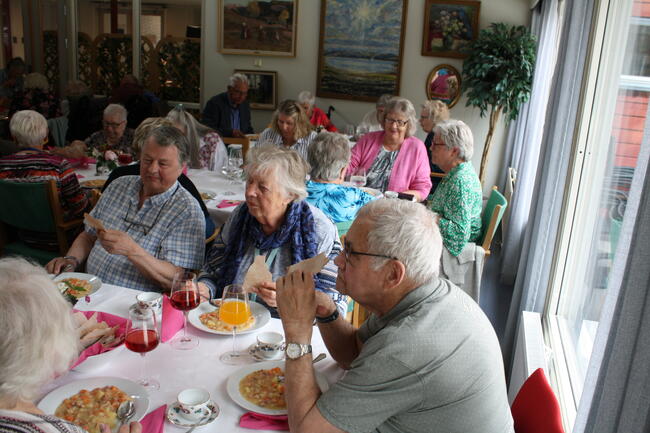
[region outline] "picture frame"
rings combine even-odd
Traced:
[[[316,95],[322,97],[374,102],[383,94],[399,95],[400,91],[400,79],[408,0],[387,0],[367,2],[359,2],[355,0],[321,0],[320,30]]]
[[[295,57],[296,53],[298,0],[261,0],[253,2],[244,2],[240,0],[218,0],[217,41],[218,51],[223,54],[266,56]]]
[[[275,110],[277,107],[277,71],[248,70],[234,69],[234,73],[241,73],[246,75],[249,81],[249,89],[247,99],[251,108],[261,110]]]
[[[460,98],[461,94],[462,79],[461,74],[454,66],[447,64],[440,64],[433,68],[429,74],[425,86],[428,99],[435,100],[439,100],[447,104],[450,109],[457,103]]]
[[[461,51],[469,42],[473,41],[478,37],[479,27],[480,1],[456,0],[425,0],[424,26],[423,30],[422,55],[427,56],[459,58],[464,58],[468,56]]]

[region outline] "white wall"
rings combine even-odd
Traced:
[[[225,90],[227,79],[235,69],[255,69],[254,61],[261,58],[262,66],[258,69],[278,72],[278,97],[280,101],[287,98],[295,98],[300,91],[309,90],[315,94],[316,86],[321,2],[317,0],[300,0],[298,8],[297,52],[296,58],[223,55],[217,52],[217,1],[205,0],[204,5],[204,16],[205,38],[203,45],[204,55],[203,60],[204,70],[202,98],[204,103],[210,97]],[[427,57],[420,55],[424,14],[424,0],[409,0],[408,5],[407,25],[404,42],[401,77],[400,95],[409,99],[418,107],[426,99],[425,83],[432,68],[441,63],[448,63],[462,71],[462,59]],[[504,22],[517,25],[528,25],[530,14],[527,0],[491,0],[482,2],[480,14],[480,27],[485,28],[492,22]],[[481,118],[477,109],[465,107],[466,100],[463,96],[451,111],[452,117],[463,120],[472,128],[475,138],[475,152],[473,163],[478,172],[483,145],[488,127],[488,118]],[[375,106],[371,103],[334,99],[317,98],[317,105],[324,109],[333,104],[336,110],[332,116],[333,122],[342,129],[346,123],[359,123],[364,114]],[[488,191],[498,180],[506,131],[505,124],[502,120],[497,128],[493,141],[484,191]],[[260,132],[269,122],[272,111],[253,110],[253,128]]]

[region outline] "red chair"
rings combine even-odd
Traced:
[[[514,399],[511,409],[514,422],[514,427],[515,433],[564,433],[562,422],[560,407],[556,397],[551,387],[546,378],[542,368],[538,368],[524,383]]]

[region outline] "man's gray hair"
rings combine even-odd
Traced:
[[[469,126],[462,121],[454,119],[451,119],[436,125],[433,130],[434,134],[440,137],[448,149],[459,149],[458,157],[464,161],[470,161],[473,155],[473,135]]]
[[[228,87],[233,88],[239,83],[242,83],[248,86],[249,82],[248,78],[245,74],[241,73],[236,73],[229,77],[229,80]]]
[[[435,214],[421,204],[398,199],[382,199],[372,201],[361,208],[356,220],[363,219],[370,225],[367,237],[368,245],[368,251],[394,257],[403,263],[406,269],[406,276],[417,285],[424,284],[438,275],[442,249],[442,239]],[[375,271],[385,264],[388,259],[378,258],[373,258],[373,267]]]
[[[290,198],[294,201],[298,201],[307,197],[305,182],[307,174],[309,170],[309,166],[299,154],[295,150],[281,148],[275,145],[262,145],[249,150],[246,159],[245,173],[249,176],[260,175],[271,176],[275,175],[275,179],[284,191],[286,197]]]
[[[149,138],[153,138],[159,146],[163,147],[174,146],[178,149],[179,164],[181,165],[189,160],[189,144],[186,137],[177,127],[164,125],[163,126],[153,127],[144,137],[142,148],[144,151],[144,145]]]
[[[42,145],[48,134],[48,128],[47,121],[44,116],[37,112],[32,110],[23,110],[16,112],[12,117],[9,126],[11,134],[20,147],[38,147]]]
[[[120,115],[121,121],[123,121],[127,120],[127,111],[125,107],[119,104],[109,104],[104,110],[103,115],[104,117],[116,115]]]
[[[389,101],[394,98],[394,96],[390,94],[382,94],[378,99],[376,103],[376,109],[386,107]]]
[[[9,257],[0,259],[0,328],[3,334],[0,346],[0,400],[11,406],[21,399],[31,401],[38,395],[42,386],[68,370],[78,353],[79,338],[72,318],[70,306],[61,295],[55,284],[44,268],[30,263],[22,258]]]
[[[298,95],[298,103],[302,104],[307,103],[310,107],[314,105],[316,100],[315,96],[313,96],[311,92],[304,90],[306,91],[301,91]]]
[[[407,98],[395,97],[391,98],[385,107],[385,110],[380,119],[382,125],[384,124],[387,116],[391,113],[395,113],[403,115],[407,117],[408,125],[405,135],[405,137],[409,137],[415,134],[416,132],[418,122],[414,106]]]
[[[347,138],[340,134],[328,132],[321,132],[311,143],[308,150],[308,161],[311,166],[310,176],[314,180],[333,181],[338,179],[342,169],[346,167],[349,163],[351,152],[349,147]]]

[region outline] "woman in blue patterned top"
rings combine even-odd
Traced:
[[[308,152],[308,161],[311,166],[311,180],[307,182],[308,202],[321,210],[335,223],[353,220],[361,207],[376,198],[361,189],[351,186],[346,186],[342,184],[350,159],[351,152],[346,138],[340,134],[323,132],[312,142]]]
[[[478,239],[481,233],[482,187],[470,161],[473,153],[473,136],[471,130],[464,122],[457,120],[449,120],[436,126],[433,131],[434,136],[431,148],[431,161],[446,173],[432,196],[431,210],[440,215],[439,223],[444,245],[452,255],[458,256],[468,242],[473,242]]]

